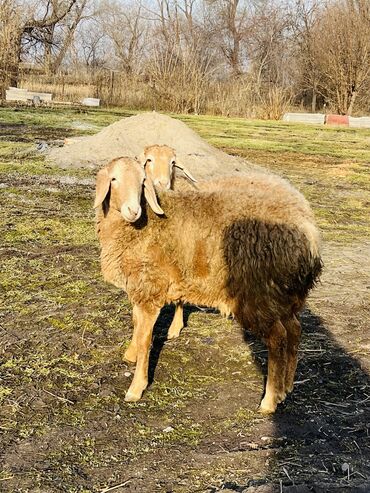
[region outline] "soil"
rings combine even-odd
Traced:
[[[246,492],[251,493],[370,492],[370,361],[369,310],[370,278],[370,242],[365,239],[346,244],[326,240],[323,252],[325,267],[321,282],[311,295],[301,317],[303,332],[295,389],[272,417],[258,415],[257,408],[262,395],[266,370],[266,352],[263,345],[246,334],[232,321],[223,319],[215,312],[194,306],[186,307],[187,326],[177,340],[165,341],[174,307],[164,308],[156,327],[151,356],[151,385],[138,404],[126,404],[123,399],[134,369],[122,362],[122,353],[132,333],[131,308],[124,294],[103,282],[99,272],[99,252],[94,232],[92,211],[93,183],[87,178],[48,175],[46,170],[41,175],[3,173],[0,177],[2,200],[1,235],[0,416],[0,491],[5,493],[108,492]]]
[[[253,169],[259,169],[259,167],[238,157],[232,156],[211,146],[183,122],[162,114],[152,112],[141,114],[120,120],[108,126],[95,135],[83,137],[76,139],[69,139],[64,147],[51,149],[48,159],[63,167],[89,167],[96,168],[106,164],[112,159],[118,156],[140,156],[145,146],[156,144],[166,144],[176,149],[178,162],[186,162],[186,166],[200,179],[205,179],[218,174],[230,174]]]
[[[41,141],[48,141],[53,144],[62,145],[65,138],[69,135],[73,135],[73,129],[59,129],[43,127],[37,128],[31,132],[28,125],[20,123],[8,124],[4,124],[0,123],[0,141],[17,142],[31,143]]]

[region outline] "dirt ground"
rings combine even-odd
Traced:
[[[124,148],[124,156],[139,158],[146,146],[155,144],[172,146],[176,151],[176,159],[178,163],[186,163],[186,167],[200,179],[205,179],[224,174],[238,174],[259,167],[240,159],[237,155],[233,156],[211,145],[183,122],[165,115],[155,112],[147,112],[127,118],[123,118],[105,127],[99,132],[92,135],[67,139],[67,144],[62,147],[51,147],[48,157],[49,161],[64,168],[73,168],[80,167],[98,169],[116,157],[121,156]]]
[[[266,368],[266,348],[243,331],[232,321],[202,307],[187,306],[187,326],[178,340],[165,341],[173,309],[167,306],[157,323],[151,356],[151,385],[139,403],[129,405],[122,400],[134,370],[121,360],[131,334],[131,308],[124,294],[103,282],[99,272],[99,254],[93,226],[93,179],[82,171],[70,172],[47,167],[37,154],[15,147],[0,154],[5,170],[0,173],[1,212],[0,225],[1,234],[0,419],[0,491],[5,493],[108,492],[208,492],[229,491],[255,493],[286,492],[370,492],[370,341],[369,324],[370,270],[370,239],[361,233],[361,226],[368,225],[369,189],[358,180],[333,182],[332,167],[325,178],[304,184],[324,230],[324,271],[320,285],[312,292],[302,316],[303,333],[295,389],[273,417],[258,415],[257,408],[262,395]],[[367,208],[361,217],[341,217],[341,199],[357,200],[360,193]],[[0,136],[12,135],[12,143],[37,140],[31,127],[12,132],[0,124]],[[318,197],[334,191],[334,217],[329,226]],[[48,142],[63,137],[63,129],[43,135]],[[348,224],[354,229],[352,236],[335,234]],[[297,168],[283,171],[297,183]],[[14,171],[9,170],[14,159],[21,165]]]

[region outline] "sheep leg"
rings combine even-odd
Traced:
[[[301,326],[298,320],[294,314],[293,317],[287,320],[284,320],[284,325],[287,331],[287,363],[285,379],[285,391],[288,393],[293,390],[294,382],[294,378],[296,370],[297,364],[298,348],[300,340],[301,334]]]
[[[130,363],[136,363],[137,357],[137,332],[138,318],[137,314],[138,308],[135,304],[133,307],[133,333],[132,338],[129,345],[126,350],[123,357],[124,360]]]
[[[277,320],[270,330],[270,333],[266,339],[266,343],[268,348],[268,372],[266,388],[264,397],[261,402],[259,410],[263,413],[271,413],[275,412],[278,403],[282,402],[286,398],[285,385],[286,366],[287,354],[287,331],[281,322]]]
[[[177,338],[180,334],[181,329],[184,327],[183,314],[183,304],[182,302],[178,302],[175,306],[175,312],[173,320],[169,328],[168,332],[167,339],[170,339]]]
[[[135,342],[137,349],[137,356],[136,367],[134,377],[125,397],[125,401],[130,402],[137,402],[141,397],[148,384],[148,375],[149,355],[152,338],[153,328],[161,309],[151,307],[136,305],[135,318],[136,316],[135,338]]]

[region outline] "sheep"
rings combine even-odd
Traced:
[[[178,165],[176,157],[176,151],[172,147],[165,145],[153,145],[145,147],[139,159],[155,185],[161,189],[191,190],[196,182],[195,188],[201,190],[208,191],[226,188],[240,188],[240,183],[239,176],[231,175],[226,175],[220,178],[204,181],[197,181],[184,166]],[[171,324],[168,330],[167,339],[173,339],[179,336],[184,326],[183,306],[183,302],[175,302],[175,313]],[[267,175],[262,172],[255,172],[248,175],[253,182],[255,193],[259,187],[265,188],[268,181],[272,193],[274,188],[280,186],[280,181],[273,178],[270,183],[269,177],[271,174]],[[174,172],[174,166],[177,166],[184,171],[185,176],[191,184],[192,188],[183,181],[179,182],[178,177]],[[291,193],[298,193],[295,189],[291,189]],[[308,203],[306,203],[307,212],[309,209]]]
[[[138,159],[145,168],[147,175],[151,178],[154,185],[162,189],[174,189],[174,185],[175,177],[174,168],[180,169],[187,180],[191,183],[196,183],[197,180],[195,179],[187,168],[177,160],[176,152],[173,148],[166,145],[160,145],[157,144],[145,147],[142,153]]]
[[[239,178],[238,187],[204,191],[167,191],[160,193],[158,202],[153,184],[138,161],[128,158],[121,158],[113,161],[97,174],[95,206],[97,210],[97,232],[101,248],[101,270],[105,280],[125,290],[133,306],[133,338],[125,353],[125,359],[136,363],[134,378],[125,396],[127,402],[137,402],[148,385],[148,363],[153,327],[162,307],[170,302],[186,302],[213,307],[226,315],[231,315],[243,326],[262,338],[268,349],[268,373],[265,394],[260,405],[260,412],[271,414],[293,388],[301,329],[297,316],[311,288],[315,285],[321,271],[320,240],[311,210],[303,197],[280,177],[270,176],[256,188],[254,175]]]
[[[141,154],[138,158],[142,165],[145,169],[146,173],[151,179],[154,185],[160,189],[187,189],[183,180],[179,182],[178,176],[175,172],[175,168],[180,169],[187,180],[193,187],[197,181],[185,166],[178,162],[175,149],[167,145],[163,145],[153,144],[155,145],[146,146]],[[175,312],[174,317],[168,331],[167,339],[173,339],[178,337],[184,325],[183,306],[182,301],[175,303]]]

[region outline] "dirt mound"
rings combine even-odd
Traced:
[[[231,174],[235,172],[247,171],[258,168],[240,158],[233,157],[213,147],[206,142],[183,122],[155,112],[151,112],[123,119],[112,124],[94,135],[71,140],[71,143],[61,148],[52,149],[49,156],[50,160],[63,167],[84,167],[99,168],[113,158],[125,155],[133,157],[139,155],[145,146],[155,144],[166,144],[176,149],[178,161],[184,163],[196,177],[200,179],[222,174]]]

